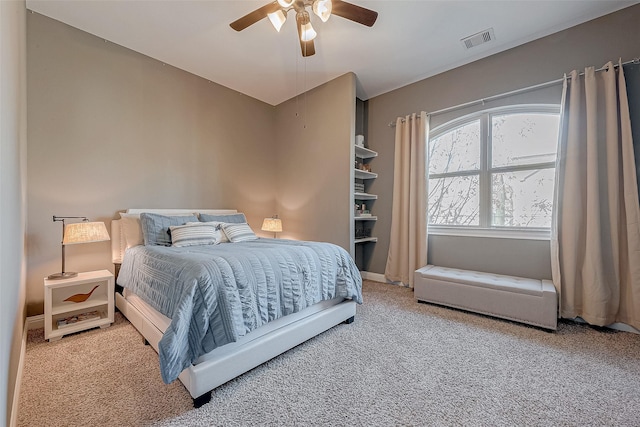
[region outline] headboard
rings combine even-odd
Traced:
[[[121,264],[126,248],[126,241],[125,241],[120,219],[111,220],[111,238],[112,258],[113,264]],[[178,215],[199,213],[214,214],[230,214],[237,213],[237,210],[233,209],[128,209],[125,213],[132,214],[139,214],[144,212],[161,214],[162,215]]]

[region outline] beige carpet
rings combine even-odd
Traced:
[[[165,386],[160,379],[157,354],[121,316],[112,327],[79,333],[52,343],[44,342],[42,330],[30,331],[20,403],[19,426],[131,426],[362,425],[500,425],[640,426],[640,336],[624,332],[603,331],[571,323],[561,323],[556,334],[505,321],[415,302],[411,290],[372,282],[364,282],[364,304],[359,306],[355,324],[338,326],[215,390],[211,403],[193,410],[190,396],[179,382]]]

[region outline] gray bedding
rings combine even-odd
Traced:
[[[320,301],[340,297],[362,303],[362,283],[360,274],[349,254],[343,249],[333,244],[275,239],[259,239],[251,242],[229,243],[217,245],[184,247],[138,246],[127,250],[119,273],[118,284],[129,289],[172,320],[159,344],[159,356],[162,376],[166,384],[174,381],[180,373],[200,356],[222,345],[237,341],[240,337],[272,320],[297,312]]]

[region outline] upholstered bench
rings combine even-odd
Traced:
[[[557,293],[551,281],[539,280],[428,265],[415,272],[414,293],[417,300],[448,306],[524,323],[552,330],[557,330]]]

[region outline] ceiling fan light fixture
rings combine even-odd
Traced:
[[[302,28],[302,33],[301,40],[304,42],[308,42],[315,39],[317,35],[316,31],[313,28],[310,22],[308,23],[303,25]]]
[[[270,21],[276,30],[278,32],[279,32],[286,21],[286,17],[285,13],[281,10],[276,10],[278,11],[267,14],[268,17]]]
[[[285,0],[277,0],[278,4],[282,7],[284,8],[288,8],[292,6],[295,1],[296,0],[289,0],[291,1]]]
[[[310,19],[308,12],[304,11],[299,11],[296,16],[297,24],[298,22],[300,39],[303,42],[308,42],[314,40],[317,35],[311,24]]]
[[[306,57],[313,56],[315,52],[314,39],[318,36],[311,23],[309,7],[324,23],[334,14],[342,18],[370,27],[374,24],[378,16],[378,12],[341,0],[335,0],[335,10],[333,6],[334,0],[270,0],[267,4],[243,16],[229,24],[234,31],[241,31],[263,19],[268,17],[275,29],[280,32],[287,19],[287,13],[293,9],[295,14],[295,23],[298,34],[302,56]]]
[[[327,22],[331,15],[332,9],[332,0],[314,0],[312,7],[313,12],[323,21],[321,22]]]

